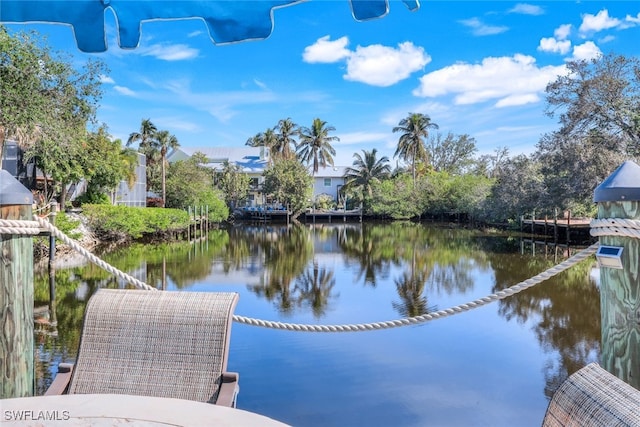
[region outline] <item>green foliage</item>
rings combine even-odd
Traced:
[[[432,128],[438,129],[438,125],[432,122],[430,116],[420,113],[410,113],[407,117],[402,119],[397,126],[393,128],[393,132],[400,132],[401,134],[394,157],[398,157],[411,165],[413,177],[414,185],[416,181],[417,167],[419,163],[429,164],[429,154],[426,147],[424,139],[429,135],[429,129]]]
[[[103,241],[126,241],[140,239],[146,234],[185,229],[189,223],[188,213],[184,210],[156,208],[141,208],[122,206],[100,205],[83,205],[83,212],[87,217],[90,226]]]
[[[89,187],[85,193],[74,200],[81,205],[90,204],[111,204],[111,202],[108,195],[100,191],[94,187]]]
[[[359,204],[362,203],[365,212],[369,213],[369,202],[372,196],[372,184],[381,180],[389,177],[390,173],[389,159],[385,155],[379,159],[377,157],[377,150],[374,148],[371,152],[363,150],[363,155],[355,153],[352,167],[347,168],[345,172],[345,183],[342,189],[344,195],[353,197],[351,201]]]
[[[324,167],[334,164],[333,156],[337,153],[330,142],[341,140],[335,136],[329,136],[329,133],[335,131],[335,127],[328,125],[326,121],[316,118],[312,122],[312,127],[301,127],[298,132],[299,138],[299,142],[297,148],[297,155],[299,159],[307,165],[311,164],[313,173],[317,172],[320,166]]]
[[[396,219],[407,219],[419,216],[421,212],[420,208],[416,202],[418,193],[414,187],[412,179],[409,175],[403,174],[388,180],[377,182],[372,185],[372,191],[373,195],[371,205],[371,212],[373,215]]]
[[[447,213],[461,213],[475,215],[480,214],[480,209],[490,192],[493,181],[486,177],[469,174],[461,175],[451,175],[446,172],[432,172],[418,183],[418,193],[419,203],[422,207],[422,213],[429,215],[439,215]]]
[[[82,237],[81,232],[75,231],[80,224],[80,220],[70,218],[65,212],[60,212],[56,214],[55,226],[65,234],[74,239],[78,239]]]
[[[51,51],[43,38],[34,33],[28,35],[23,33],[10,34],[4,27],[0,26],[0,106],[0,144],[4,143],[5,138],[16,138],[25,151],[25,160],[33,159],[37,167],[61,189],[67,184],[91,176],[82,163],[91,156],[84,150],[88,125],[94,123],[97,106],[102,93],[100,78],[108,72],[105,66],[101,61],[90,60],[78,67],[73,59]],[[45,179],[45,192],[48,198],[54,194],[54,188],[48,188]],[[65,202],[61,196],[60,202],[63,206]]]
[[[211,222],[218,222],[226,220],[229,215],[229,210],[220,191],[214,188],[211,170],[200,165],[193,159],[183,161],[179,161],[169,166],[166,182],[166,206],[171,208],[180,209],[186,209],[190,207],[201,206],[208,206],[209,212],[209,217]]]
[[[315,207],[318,209],[331,209],[335,207],[335,202],[332,196],[325,194],[319,194],[315,199]]]
[[[223,170],[216,174],[217,185],[224,195],[227,203],[232,209],[238,206],[241,201],[245,200],[248,194],[251,178],[247,174],[242,172],[239,166],[225,162]]]
[[[440,132],[435,135],[429,135],[427,142],[427,151],[431,161],[431,165],[434,170],[454,174],[460,174],[468,171],[474,163],[474,155],[477,151],[475,143],[475,139],[467,135],[454,136],[450,131],[444,138]]]
[[[87,193],[91,193],[90,199],[85,203],[103,203],[97,200],[105,200],[110,201],[108,197],[98,197],[99,194],[107,194],[114,191],[122,180],[126,180],[130,186],[135,182],[135,170],[138,160],[137,154],[132,150],[123,148],[120,140],[112,140],[104,124],[95,132],[90,132],[83,146],[83,150],[85,154],[81,160],[88,183]]]
[[[312,178],[302,164],[296,160],[290,160],[288,159],[277,162],[266,170],[264,174],[265,179],[263,189],[264,192],[274,200],[279,202],[288,207],[295,214],[302,212],[308,205],[308,200],[312,194]]]

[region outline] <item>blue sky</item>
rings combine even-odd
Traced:
[[[18,30],[35,29],[46,36],[53,48],[71,53],[77,61],[96,56],[106,62],[111,72],[103,78],[105,94],[97,117],[107,124],[112,135],[125,141],[130,133],[139,129],[141,120],[148,118],[159,128],[172,132],[184,147],[243,146],[248,138],[275,125],[281,119],[290,118],[299,125],[308,126],[317,116],[336,128],[336,165],[352,165],[353,153],[375,148],[392,161],[399,135],[391,131],[410,111],[428,114],[442,133],[467,134],[474,138],[480,154],[489,154],[499,147],[508,147],[511,154],[530,153],[541,135],[558,127],[556,120],[545,116],[544,91],[546,84],[564,72],[567,59],[587,59],[609,51],[634,57],[640,54],[640,4],[636,1],[560,1],[538,2],[482,1],[425,1],[413,12],[400,1],[390,1],[388,14],[381,18],[359,22],[353,18],[348,0],[312,0],[274,9],[272,33],[267,39],[228,44],[214,44],[201,19],[151,21],[143,23],[141,41],[136,49],[119,49],[115,20],[110,10],[106,14],[108,51],[89,55],[78,50],[70,26],[47,24],[11,24],[10,28]]]

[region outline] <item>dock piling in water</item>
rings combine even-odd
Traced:
[[[28,397],[34,395],[34,340],[33,311],[34,299],[33,244],[31,235],[0,234],[0,308],[0,323],[2,331],[0,335],[0,398]],[[33,195],[7,171],[0,169],[0,218],[6,220],[32,220]]]
[[[620,255],[621,269],[616,266],[604,266],[601,262],[600,275],[602,349],[601,364],[608,371],[636,388],[640,388],[640,238],[630,236],[626,233],[608,233],[600,236],[601,249],[623,249]],[[630,220],[640,225],[640,166],[628,160],[594,190],[594,199],[598,207],[598,220],[611,219]]]

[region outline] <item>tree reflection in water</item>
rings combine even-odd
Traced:
[[[570,375],[590,362],[598,362],[600,354],[601,330],[599,289],[589,278],[594,261],[581,263],[539,285],[500,301],[499,313],[507,319],[514,319],[522,323],[531,322],[542,349],[550,355],[543,372],[546,380],[545,395],[549,400],[562,382]],[[515,264],[505,265],[499,257],[491,257],[495,263],[496,279],[495,292],[514,284],[514,277],[523,280],[554,265],[552,260],[523,256],[520,265]]]
[[[306,306],[311,307],[313,313],[316,318],[322,318],[331,298],[338,298],[338,295],[331,294],[336,282],[333,272],[324,267],[319,267],[318,262],[314,260],[312,267],[306,269],[304,273],[296,279],[295,285],[295,289],[297,296],[297,304],[300,306]]]
[[[206,241],[165,245],[136,245],[102,256],[110,264],[157,288],[173,290],[189,290],[202,283],[225,282],[225,277],[231,275],[249,279],[241,283],[242,291],[264,300],[284,317],[310,314],[319,321],[331,322],[332,313],[346,305],[367,304],[372,291],[379,296],[390,312],[407,317],[422,315],[435,309],[428,304],[452,295],[461,303],[477,297],[479,287],[486,286],[482,294],[498,291],[540,273],[554,264],[553,260],[519,254],[519,239],[472,230],[454,229],[405,222],[396,222],[389,224],[318,224],[314,226],[238,226],[212,231]],[[592,267],[585,261],[557,277],[497,303],[498,313],[503,319],[529,325],[548,359],[544,371],[546,383],[544,392],[548,397],[568,375],[591,361],[598,361],[600,351],[599,288],[588,278]],[[72,361],[77,348],[85,304],[91,294],[100,287],[121,288],[127,285],[95,266],[57,270],[58,335],[37,334],[37,393],[45,390],[59,361]],[[36,300],[38,305],[45,305],[48,298],[48,276],[46,271],[36,276]],[[361,300],[348,300],[345,294]]]

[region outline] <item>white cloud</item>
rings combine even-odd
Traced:
[[[384,87],[392,85],[408,77],[414,72],[421,69],[432,60],[422,47],[417,47],[410,42],[402,42],[395,48],[379,45],[372,45],[363,47],[359,46],[347,59],[347,74],[343,77],[347,80],[361,82],[372,85]]]
[[[165,128],[175,130],[190,132],[197,132],[201,130],[201,126],[197,124],[190,121],[186,121],[178,117],[155,117],[154,122],[161,128]]]
[[[508,12],[512,13],[516,13],[530,15],[540,15],[544,14],[544,10],[542,7],[530,4],[520,3],[513,8]]]
[[[102,83],[107,84],[115,84],[115,83],[114,79],[109,76],[104,75],[100,75],[99,77],[99,81]]]
[[[588,60],[596,58],[602,55],[601,51],[592,41],[588,41],[580,45],[575,46],[573,50],[573,58],[571,59],[578,60]]]
[[[421,69],[431,61],[431,57],[425,53],[423,47],[418,47],[409,42],[400,43],[397,48],[380,45],[358,46],[355,51],[347,50],[348,38],[344,36],[334,41],[330,41],[330,36],[325,36],[317,40],[313,45],[305,47],[303,54],[303,61],[310,63],[332,63],[346,60],[347,73],[343,76],[345,80],[361,82],[369,85],[385,87],[392,85],[408,77],[414,72]]]
[[[344,36],[334,41],[330,41],[330,36],[325,36],[318,39],[313,45],[305,47],[303,54],[303,61],[310,63],[331,63],[339,61],[349,56],[351,52],[346,47],[349,42],[348,38]]]
[[[415,96],[424,97],[435,97],[450,94],[455,94],[454,101],[455,105],[480,103],[496,99],[496,107],[514,106],[537,102],[540,98],[539,94],[545,90],[547,84],[566,72],[566,66],[553,66],[537,67],[534,57],[517,54],[512,57],[492,57],[486,58],[479,64],[458,63],[427,74],[420,78],[420,86],[412,92]]]
[[[598,43],[603,44],[611,42],[616,39],[613,35],[608,35],[598,40]]]
[[[493,26],[485,24],[477,18],[475,17],[469,19],[458,21],[462,24],[472,29],[472,33],[477,36],[482,36],[499,34],[508,31],[508,27],[504,26]]]
[[[517,94],[508,96],[501,99],[496,103],[496,107],[500,108],[504,107],[517,106],[539,102],[540,96],[535,93],[526,93],[524,94]]]
[[[253,82],[254,82],[255,85],[262,89],[267,90],[269,90],[268,89],[267,85],[263,82],[259,80],[254,78]]]
[[[195,58],[199,55],[199,51],[186,45],[182,44],[164,45],[166,44],[155,44],[145,48],[140,48],[142,56],[152,56],[158,59],[169,61],[175,61],[191,59]]]
[[[115,85],[114,87],[114,91],[115,90],[122,95],[134,97],[138,95],[132,90],[128,88],[123,86]]]
[[[628,15],[625,17],[625,21],[629,23],[636,24],[640,24],[640,13],[638,13],[635,17],[630,15]]]
[[[619,19],[610,17],[607,9],[603,9],[596,15],[589,14],[585,14],[582,16],[583,20],[581,26],[580,24],[579,30],[581,33],[596,32],[612,28],[619,26],[621,22]]]
[[[567,38],[571,32],[572,25],[570,24],[563,24],[554,30],[554,37],[559,40],[563,40],[567,39]]]
[[[558,53],[563,55],[569,52],[571,46],[571,42],[567,40],[557,40],[551,37],[549,38],[542,38],[538,47],[538,50],[546,52]]]

